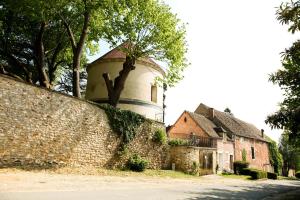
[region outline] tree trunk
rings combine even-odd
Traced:
[[[81,98],[80,87],[80,73],[79,75],[80,69],[80,59],[77,55],[75,56],[74,54],[73,63],[73,72],[72,70],[73,75],[73,79],[72,83],[73,87],[73,96],[80,98]]]
[[[131,70],[134,70],[135,68],[134,63],[135,65],[135,58],[131,58],[127,56],[125,61],[123,64],[123,69],[119,72],[119,76],[115,78],[115,80],[114,81],[110,80],[109,74],[104,72],[103,77],[105,81],[108,93],[109,104],[113,106],[114,107],[116,107],[119,101],[120,97],[121,94],[124,88],[125,82]]]
[[[73,65],[72,63],[73,69],[73,79],[72,83],[73,87],[73,96],[80,98],[81,98],[80,87],[80,64],[82,53],[87,35],[88,31],[88,27],[90,19],[90,11],[88,11],[85,7],[86,10],[84,14],[84,22],[81,33],[78,43],[75,42],[75,37],[73,33],[69,24],[63,19],[62,19],[67,30],[72,47],[73,53]]]
[[[288,166],[287,162],[284,162],[283,164],[282,175],[287,177],[288,175]]]
[[[36,63],[39,76],[39,81],[41,86],[48,88],[51,88],[48,76],[45,70],[45,53],[43,41],[43,36],[45,31],[46,25],[46,23],[41,21],[40,30],[36,39],[35,43],[35,47]]]

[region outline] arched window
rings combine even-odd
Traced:
[[[156,85],[152,85],[151,88],[151,101],[155,103],[157,103],[157,86]]]

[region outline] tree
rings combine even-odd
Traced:
[[[101,30],[99,25],[102,21],[99,9],[101,1],[83,0],[69,1],[63,0],[59,1],[27,0],[18,1],[12,0],[5,0],[0,3],[0,10],[2,11],[0,15],[0,25],[3,30],[0,34],[0,72],[33,83],[38,82],[40,86],[51,88],[55,87],[58,77],[62,75],[61,80],[70,80],[65,78],[66,74],[69,74],[70,63],[72,67],[72,87],[70,87],[73,91],[74,96],[80,97],[80,74],[85,70],[81,70],[86,63],[86,53],[92,54],[96,52],[98,46],[97,39],[100,39],[99,34]]]
[[[267,117],[266,122],[273,128],[284,129],[287,135],[291,144],[300,145],[300,78],[300,40],[294,42],[290,48],[285,50],[282,54],[282,68],[276,72],[270,75],[269,80],[275,84],[278,84],[280,88],[284,91],[284,98],[283,102],[281,102],[279,110],[273,114]],[[292,2],[282,4],[277,11],[277,19],[283,24],[289,25],[289,31],[294,33],[300,30],[300,24],[299,20],[300,14],[300,1]]]
[[[296,150],[300,150],[294,146],[289,144],[289,135],[285,133],[283,133],[280,139],[279,146],[279,151],[282,155],[283,161],[283,174],[284,176],[288,176],[288,173],[290,169],[295,169],[295,167],[297,160],[297,156],[299,152]]]
[[[117,47],[122,51],[126,53],[126,59],[118,76],[112,81],[108,73],[104,73],[103,77],[105,81],[108,93],[109,102],[112,106],[116,107],[128,76],[131,71],[135,69],[135,63],[137,59],[149,57],[166,62],[169,66],[166,78],[163,80],[159,80],[170,86],[172,86],[183,78],[181,74],[183,70],[187,65],[185,57],[186,50],[185,35],[185,28],[176,17],[175,15],[170,12],[170,8],[166,5],[157,0],[112,0],[110,4],[106,4],[103,10],[104,14],[107,19],[105,24],[110,23],[104,26],[104,39],[113,47]]]
[[[224,112],[228,114],[233,116],[233,114],[229,108],[227,106],[224,110]]]
[[[12,76],[25,81],[36,84],[37,83],[41,86],[48,88],[52,88],[58,74],[58,71],[62,71],[62,67],[65,65],[66,61],[64,54],[68,47],[62,25],[57,19],[55,15],[55,11],[52,7],[52,3],[46,4],[40,0],[33,0],[13,1],[5,0],[1,2],[0,7],[1,12],[0,17],[1,30],[0,35],[0,63],[1,73]]]
[[[97,42],[100,38],[101,29],[102,25],[102,6],[106,3],[110,4],[110,0],[106,1],[80,0],[73,1],[63,1],[59,6],[59,11],[60,19],[62,20],[67,32],[73,55],[72,60],[72,64],[73,96],[81,98],[80,87],[80,73],[82,64],[81,61],[83,55],[87,50],[91,53],[94,53],[98,48],[98,44]],[[106,24],[109,26],[109,23]]]

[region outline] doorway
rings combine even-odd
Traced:
[[[233,155],[230,155],[230,169],[233,170]]]

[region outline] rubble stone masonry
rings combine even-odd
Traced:
[[[118,134],[112,131],[109,125],[107,117],[104,111],[94,104],[52,91],[31,85],[0,75],[0,167],[26,165],[43,167],[66,166],[79,166],[86,165],[109,168],[118,166],[124,166],[130,154],[120,155],[118,152],[120,141]],[[137,137],[130,144],[128,148],[130,153],[137,153],[144,157],[150,161],[150,168],[160,169],[168,166],[168,146],[160,145],[152,141],[152,136],[157,129],[164,129],[164,124],[153,121],[147,120],[139,129]]]

